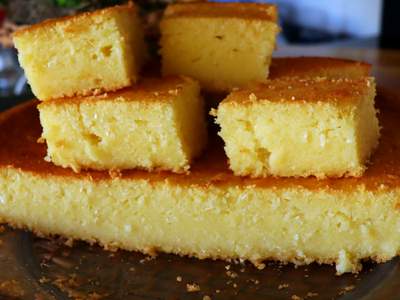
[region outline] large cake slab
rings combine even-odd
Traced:
[[[78,173],[52,165],[44,160],[46,153],[45,145],[37,143],[41,130],[35,100],[1,114],[0,122],[0,219],[17,227],[24,227],[41,234],[60,234],[69,238],[98,242],[106,247],[114,247],[151,253],[161,251],[204,258],[245,259],[258,263],[265,259],[271,259],[300,264],[316,261],[320,263],[336,263],[338,273],[359,270],[359,260],[369,258],[380,262],[388,260],[400,253],[400,118],[400,112],[396,97],[383,97],[381,93],[377,100],[380,111],[380,123],[383,127],[380,145],[371,160],[371,164],[365,174],[359,178],[329,179],[319,180],[313,177],[296,179],[269,177],[261,179],[234,176],[228,168],[222,145],[218,142],[210,144],[208,152],[192,166],[191,174],[175,174],[167,172],[125,171],[121,173],[89,171]]]

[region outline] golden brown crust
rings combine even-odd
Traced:
[[[75,103],[76,104],[85,102],[106,101],[139,101],[148,102],[161,101],[163,102],[172,100],[182,89],[183,85],[190,82],[195,82],[191,79],[183,76],[169,76],[161,79],[159,78],[149,78],[141,79],[139,83],[135,85],[115,91],[103,93],[97,95],[87,96],[79,96],[67,98],[51,99],[52,100],[43,101],[39,106],[54,105],[59,105]]]
[[[129,80],[128,83],[124,84],[111,86],[111,85],[107,86],[107,88],[95,88],[83,90],[79,91],[80,92],[68,93],[60,94],[60,96],[55,98],[56,97],[51,97],[44,99],[40,100],[44,102],[45,102],[57,100],[64,100],[76,98],[80,98],[84,99],[84,98],[92,96],[95,97],[102,94],[107,93],[111,93],[116,92],[127,87],[128,86],[132,85],[132,80]]]
[[[167,180],[172,184],[191,185],[207,188],[211,186],[232,186],[236,185],[252,187],[271,187],[280,188],[301,187],[314,190],[316,189],[345,190],[353,191],[357,188],[365,188],[369,190],[378,190],[393,187],[400,187],[400,130],[400,107],[392,105],[400,100],[399,93],[395,98],[392,92],[389,97],[386,92],[382,92],[377,99],[378,108],[382,111],[379,116],[382,127],[380,145],[372,157],[369,167],[361,178],[344,178],[319,180],[314,177],[302,178],[283,178],[269,177],[256,179],[234,176],[227,166],[227,160],[220,142],[211,142],[208,149],[204,155],[192,164],[190,174],[174,174],[170,172],[158,172],[150,173],[145,171],[135,170],[122,171],[119,180],[145,180],[151,183],[163,182]],[[43,159],[46,155],[46,145],[37,143],[37,139],[41,136],[41,127],[39,121],[38,113],[36,109],[37,101],[33,101],[15,108],[0,115],[0,168],[12,168],[44,177],[53,176],[61,177],[66,180],[73,179],[82,179],[95,181],[102,180],[113,180],[108,171],[83,171],[78,174],[68,169],[57,167]]]
[[[340,79],[329,79],[325,77],[306,78],[290,77],[285,77],[254,84],[247,88],[240,89],[231,93],[221,104],[250,104],[256,101],[284,102],[288,103],[309,102],[329,102],[334,103],[359,102],[362,96],[370,93],[370,89],[375,84],[373,77],[364,77],[356,79],[338,78]]]
[[[205,2],[200,2],[198,3],[182,3],[170,4],[165,11],[164,16],[166,18],[189,17],[209,17],[240,18],[247,19],[266,20],[274,22],[277,22],[277,16],[278,14],[276,5],[256,3],[227,3]]]
[[[121,11],[131,11],[132,13],[136,13],[137,9],[133,2],[128,2],[128,4],[123,5],[119,5],[98,10],[91,12],[87,12],[71,16],[67,16],[59,18],[49,19],[44,21],[40,23],[25,27],[15,32],[13,36],[17,37],[26,33],[41,29],[55,26],[58,24],[66,22],[73,22],[79,19],[89,19],[98,16],[106,15],[110,13]]]
[[[336,71],[339,75],[334,77],[342,77],[358,75],[363,76],[369,76],[371,71],[371,65],[367,63],[348,59],[344,59],[328,57],[281,57],[277,58],[273,58],[271,62],[269,78],[273,79],[290,76],[320,76],[328,72],[332,75]],[[352,74],[346,74],[347,69]]]

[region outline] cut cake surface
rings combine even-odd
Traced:
[[[400,109],[396,99],[382,96],[377,99],[381,110],[380,121],[383,127],[380,145],[372,157],[370,166],[362,177],[318,180],[314,178],[282,178],[270,177],[255,179],[234,176],[229,169],[222,147],[218,142],[210,145],[208,152],[194,164],[190,174],[175,174],[168,172],[150,172],[135,170],[124,171],[117,177],[105,171],[84,171],[78,173],[54,165],[43,160],[46,153],[46,146],[36,142],[42,133],[35,102],[25,104],[1,115],[0,122],[0,219],[14,226],[28,228],[36,232],[46,234],[60,234],[70,238],[99,242],[105,246],[145,252],[161,251],[194,256],[201,258],[248,259],[254,262],[271,259],[302,264],[316,261],[320,263],[336,263],[338,273],[359,270],[359,260],[369,258],[381,262],[388,260],[400,253],[400,134]]]
[[[125,89],[96,96],[52,100],[43,102],[38,106],[43,132],[42,137],[48,145],[47,158],[57,165],[65,167],[70,167],[76,171],[82,169],[115,170],[139,168],[150,170],[158,169],[171,170],[175,172],[184,172],[189,170],[192,160],[200,154],[207,142],[207,128],[204,109],[204,102],[200,94],[200,88],[197,82],[189,78],[181,77],[168,77],[161,79],[143,79],[140,83]]]
[[[17,31],[14,35],[14,42],[17,49],[19,61],[24,70],[33,92],[39,100],[44,100],[81,95],[88,95],[104,91],[113,91],[128,86],[137,80],[139,71],[147,56],[142,27],[136,7],[131,3],[126,5],[113,7],[63,18],[49,20]]]
[[[319,177],[361,176],[365,170],[367,160],[378,144],[379,126],[374,105],[375,85],[373,78],[363,77],[358,79],[296,78],[286,78],[270,80],[245,89],[232,92],[218,107],[216,122],[221,126],[220,134],[225,143],[225,148],[231,168],[236,175],[259,177],[271,175],[280,176],[308,176],[313,175]]]

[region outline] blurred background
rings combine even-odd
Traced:
[[[282,30],[278,40],[278,48],[277,55],[314,55],[339,56],[368,61],[372,63],[380,59],[379,52],[375,49],[394,49],[389,53],[397,53],[396,49],[400,48],[400,24],[399,17],[400,1],[392,0],[272,0],[268,1],[234,1],[238,2],[265,2],[274,3],[278,5]],[[22,71],[19,67],[12,41],[12,33],[20,27],[39,22],[49,18],[64,16],[126,2],[119,0],[0,0],[0,109],[4,109],[19,99],[25,99],[32,96]],[[136,0],[141,8],[149,34],[148,39],[154,42],[157,38],[157,21],[161,18],[162,10],[172,0]]]

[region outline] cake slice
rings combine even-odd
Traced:
[[[119,177],[113,177],[107,172],[84,171],[77,173],[54,165],[43,160],[46,150],[46,146],[35,142],[42,135],[35,102],[26,104],[0,116],[0,216],[0,220],[16,227],[28,228],[40,234],[59,234],[69,238],[98,242],[108,248],[119,248],[150,253],[160,251],[193,256],[200,258],[243,259],[258,263],[266,259],[303,264],[314,262],[336,264],[338,273],[360,270],[360,260],[369,258],[378,262],[384,262],[400,254],[399,223],[400,219],[400,118],[399,98],[397,94],[392,107],[385,107],[387,98],[381,96],[378,102],[381,110],[380,121],[383,126],[381,141],[379,147],[371,159],[371,165],[362,177],[318,180],[314,177],[302,178],[281,178],[271,177],[255,179],[234,176],[227,166],[222,145],[213,142],[204,156],[195,162],[189,174],[175,174],[168,172],[150,173],[138,170],[122,171]]]
[[[77,172],[81,169],[112,170],[136,168],[142,168],[147,170],[160,169],[167,169],[176,172],[184,172],[188,171],[193,158],[199,155],[206,145],[206,126],[203,100],[200,95],[198,83],[188,78],[178,77],[171,77],[162,79],[147,79],[137,85],[119,91],[96,96],[47,101],[41,103],[38,107],[43,128],[42,139],[47,142],[47,158],[57,165],[64,167],[70,167]]]
[[[313,77],[342,78],[349,78],[349,79],[369,76],[371,71],[371,65],[365,62],[329,57],[279,57],[277,58],[273,58],[271,63],[269,79],[274,79],[286,77]]]
[[[203,88],[212,92],[225,92],[230,90],[234,87],[242,86],[253,80],[262,80],[267,78],[272,53],[274,49],[276,36],[279,30],[277,23],[277,10],[275,6],[267,4],[251,3],[213,3],[205,2],[201,3],[172,4],[167,7],[161,25],[161,42],[162,70],[163,74],[181,74],[193,77],[200,81]]]
[[[221,126],[220,134],[225,143],[225,150],[229,159],[230,167],[236,175],[258,177],[273,175],[278,176],[308,176],[313,175],[319,177],[361,176],[365,170],[367,161],[378,143],[379,127],[374,106],[375,88],[374,78],[365,77],[357,79],[332,79],[322,78],[306,79],[290,78],[273,80],[231,93],[218,107],[216,122]]]
[[[126,5],[113,7],[69,17],[51,20],[19,30],[14,34],[14,42],[17,49],[20,63],[24,70],[33,92],[38,99],[43,100],[80,95],[87,95],[104,91],[113,91],[128,86],[137,80],[139,70],[146,58],[146,52],[142,28],[136,7],[131,2]]]

